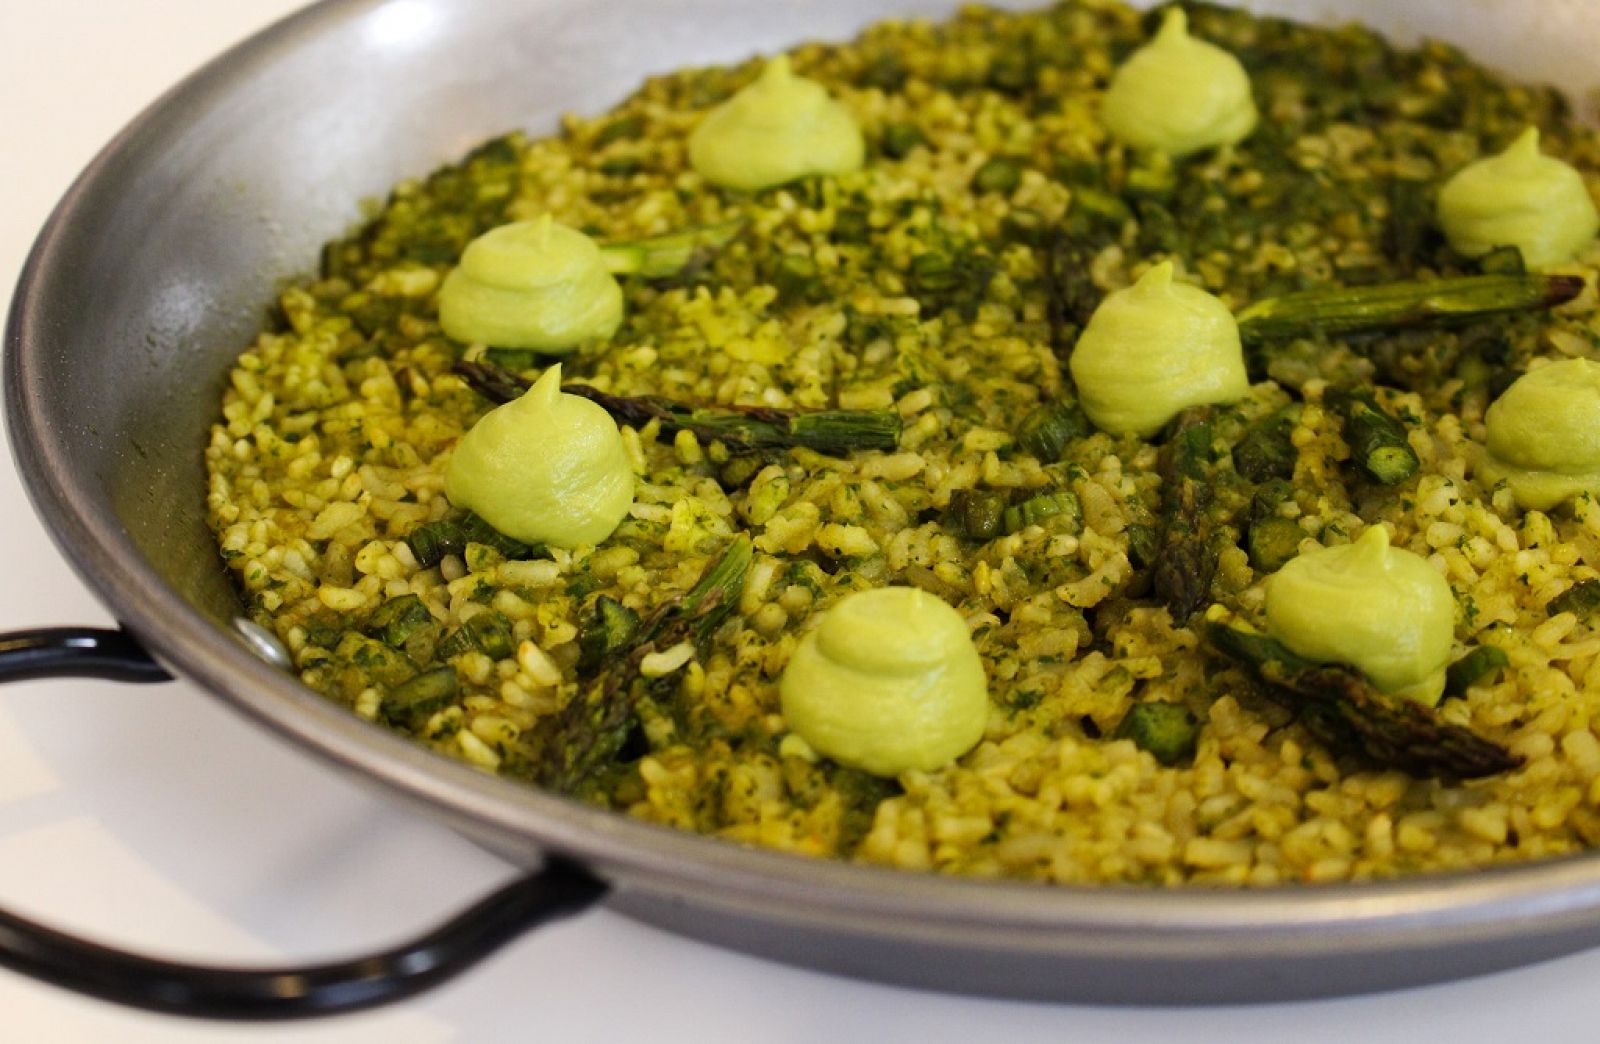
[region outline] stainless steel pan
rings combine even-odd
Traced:
[[[112,142],[67,194],[37,243],[16,296],[5,343],[6,418],[18,463],[35,505],[69,559],[133,637],[60,630],[0,636],[0,678],[92,672],[148,681],[165,676],[138,648],[302,747],[536,871],[415,944],[377,959],[271,972],[202,970],[116,954],[0,913],[0,962],[92,993],[166,1010],[240,1017],[294,1016],[373,1004],[437,982],[526,926],[600,898],[644,919],[726,945],[852,975],[950,990],[1106,1002],[1216,1002],[1304,997],[1413,985],[1532,961],[1600,943],[1600,857],[1383,884],[1250,892],[1047,887],[940,878],[801,859],[668,831],[494,779],[408,744],[304,689],[234,626],[240,606],[203,520],[202,448],[229,364],[252,335],[278,281],[315,265],[317,246],[355,220],[356,204],[510,126],[549,131],[562,110],[602,110],[655,70],[740,58],[812,37],[842,38],[873,19],[907,12],[948,13],[949,0],[607,0],[326,0],[231,51],[167,95]],[[1557,82],[1580,98],[1600,79],[1589,58],[1600,51],[1600,12],[1588,1],[1283,2],[1250,6],[1311,16],[1339,14],[1455,39],[1525,76]]]

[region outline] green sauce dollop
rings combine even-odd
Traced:
[[[1447,582],[1420,555],[1390,546],[1386,528],[1374,524],[1353,544],[1315,550],[1292,559],[1266,582],[1266,612],[1268,633],[1296,654],[1319,663],[1344,663],[1360,669],[1381,691],[1433,705],[1443,693],[1454,631],[1455,602]]]
[[[1517,246],[1529,267],[1540,268],[1565,263],[1600,230],[1600,216],[1580,174],[1568,164],[1540,153],[1538,129],[1530,127],[1503,153],[1470,164],[1450,178],[1439,192],[1438,219],[1452,247],[1462,255],[1475,258],[1499,246]]]
[[[453,505],[473,511],[499,531],[522,542],[567,548],[596,544],[608,537],[630,510],[634,493],[633,471],[617,424],[598,404],[560,391],[560,365],[552,366],[524,395],[489,412],[470,429],[454,450],[445,470],[445,491]]]
[[[1103,100],[1102,119],[1113,136],[1126,144],[1179,156],[1241,141],[1254,130],[1259,119],[1248,75],[1235,57],[1223,49],[1188,35],[1186,14],[1179,8],[1169,10],[1154,40],[1134,53],[1116,72]]]
[[[866,151],[861,129],[850,112],[815,81],[794,75],[787,55],[771,59],[758,79],[709,113],[689,137],[689,155],[692,166],[706,181],[728,188],[756,191],[812,175],[838,175],[861,169]]]
[[[1545,365],[1520,377],[1486,412],[1487,452],[1477,471],[1486,486],[1505,480],[1519,505],[1530,510],[1548,510],[1582,491],[1600,492],[1600,362],[1587,359],[1569,359]]]
[[[535,221],[516,222],[493,229],[469,243],[458,267],[449,273],[439,291],[440,322],[446,334],[458,342],[559,353],[573,352],[584,343],[609,338],[621,323],[624,305],[621,288],[604,263],[599,246],[587,235],[545,217]]]
[[[1069,365],[1085,412],[1098,427],[1110,433],[1151,436],[1186,407],[1235,401],[1247,393],[1249,385],[1238,326],[1231,312],[1218,298],[1200,289],[1173,281],[1173,264],[1167,261],[1149,270],[1133,287],[1109,295],[1096,310],[1073,350]]]
[[[912,770],[930,771],[948,764],[973,747],[982,738],[989,707],[984,669],[961,615],[939,598],[915,588],[893,587],[850,593],[829,609],[819,626],[801,640],[779,682],[782,710],[789,727],[814,750],[842,764],[888,778]]]

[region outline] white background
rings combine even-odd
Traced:
[[[432,824],[392,808],[260,732],[187,683],[141,688],[71,681],[18,684],[0,692],[0,903],[126,944],[183,956],[236,961],[330,956],[404,937],[512,875],[512,869]],[[450,985],[395,1010],[288,1028],[222,1027],[140,1014],[78,999],[0,971],[0,1041],[446,1040],[655,1041],[1115,1041],[1126,1044],[1203,1040],[1250,1042],[1600,1040],[1594,1000],[1600,951],[1466,983],[1350,1000],[1243,1008],[1151,1010],[997,1002],[889,989],[770,964],[676,938],[599,910],[525,938]],[[295,7],[294,0],[0,0],[0,291],[8,298],[29,243],[57,197],[100,145],[158,93],[219,50]],[[109,623],[105,612],[73,577],[35,520],[10,466],[0,467],[0,629],[63,623]]]

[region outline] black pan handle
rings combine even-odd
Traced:
[[[604,897],[609,887],[585,868],[563,859],[549,858],[541,870],[504,887],[420,937],[373,955],[301,967],[261,968],[218,968],[168,961],[109,948],[0,910],[0,966],[80,993],[121,1004],[176,1015],[231,1020],[286,1020],[351,1012],[405,999],[446,981],[533,927],[583,910]],[[47,677],[88,676],[133,682],[170,681],[170,676],[130,637],[121,631],[59,628],[0,634],[0,682]]]

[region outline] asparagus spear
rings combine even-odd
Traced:
[[[1466,322],[1502,313],[1550,309],[1573,299],[1583,290],[1584,280],[1580,276],[1527,274],[1523,275],[1488,275],[1372,286],[1310,290],[1258,301],[1237,315],[1241,336],[1248,343],[1321,335],[1333,337]]]
[[[541,783],[564,793],[573,793],[618,755],[634,723],[637,707],[649,684],[640,674],[640,666],[646,655],[691,640],[703,642],[732,609],[740,594],[754,552],[748,536],[740,535],[711,563],[688,594],[665,602],[628,637],[607,653],[607,662],[556,717],[539,771]]]
[[[1206,634],[1213,647],[1245,668],[1262,684],[1267,695],[1297,712],[1308,729],[1334,750],[1359,755],[1381,767],[1398,769],[1420,778],[1477,778],[1511,770],[1522,765],[1522,758],[1464,728],[1441,721],[1431,709],[1417,702],[1381,693],[1356,670],[1345,665],[1319,665],[1303,659],[1269,638],[1221,623],[1211,623]]]
[[[602,260],[611,273],[621,275],[636,275],[646,279],[668,278],[701,268],[743,231],[744,223],[741,219],[718,224],[695,227],[644,239],[606,244],[601,248]]]
[[[1091,267],[1097,250],[1084,237],[1057,231],[1044,249],[1044,276],[1047,295],[1047,312],[1052,350],[1064,367],[1067,363],[1078,334],[1087,324],[1104,295],[1092,280]]]
[[[562,386],[564,393],[580,396],[598,404],[620,422],[641,428],[652,419],[661,420],[661,435],[666,439],[685,429],[704,442],[721,441],[732,453],[777,448],[802,447],[835,456],[863,450],[891,450],[897,447],[902,428],[900,416],[892,411],[805,411],[758,407],[703,408],[656,396],[631,397],[611,395],[584,384],[570,383]],[[454,369],[478,392],[496,403],[508,402],[520,396],[530,386],[523,379],[487,362],[456,362]]]
[[[1175,622],[1182,625],[1208,598],[1217,567],[1215,527],[1208,514],[1213,497],[1209,480],[1212,433],[1209,408],[1194,408],[1179,414],[1168,441],[1161,451],[1158,466],[1162,482],[1162,527],[1151,580],[1157,596],[1168,605]]]
[[[1329,392],[1324,401],[1344,416],[1343,435],[1358,466],[1373,479],[1385,485],[1395,485],[1411,477],[1420,466],[1419,459],[1409,443],[1404,424],[1381,408],[1371,390],[1335,390]]]

